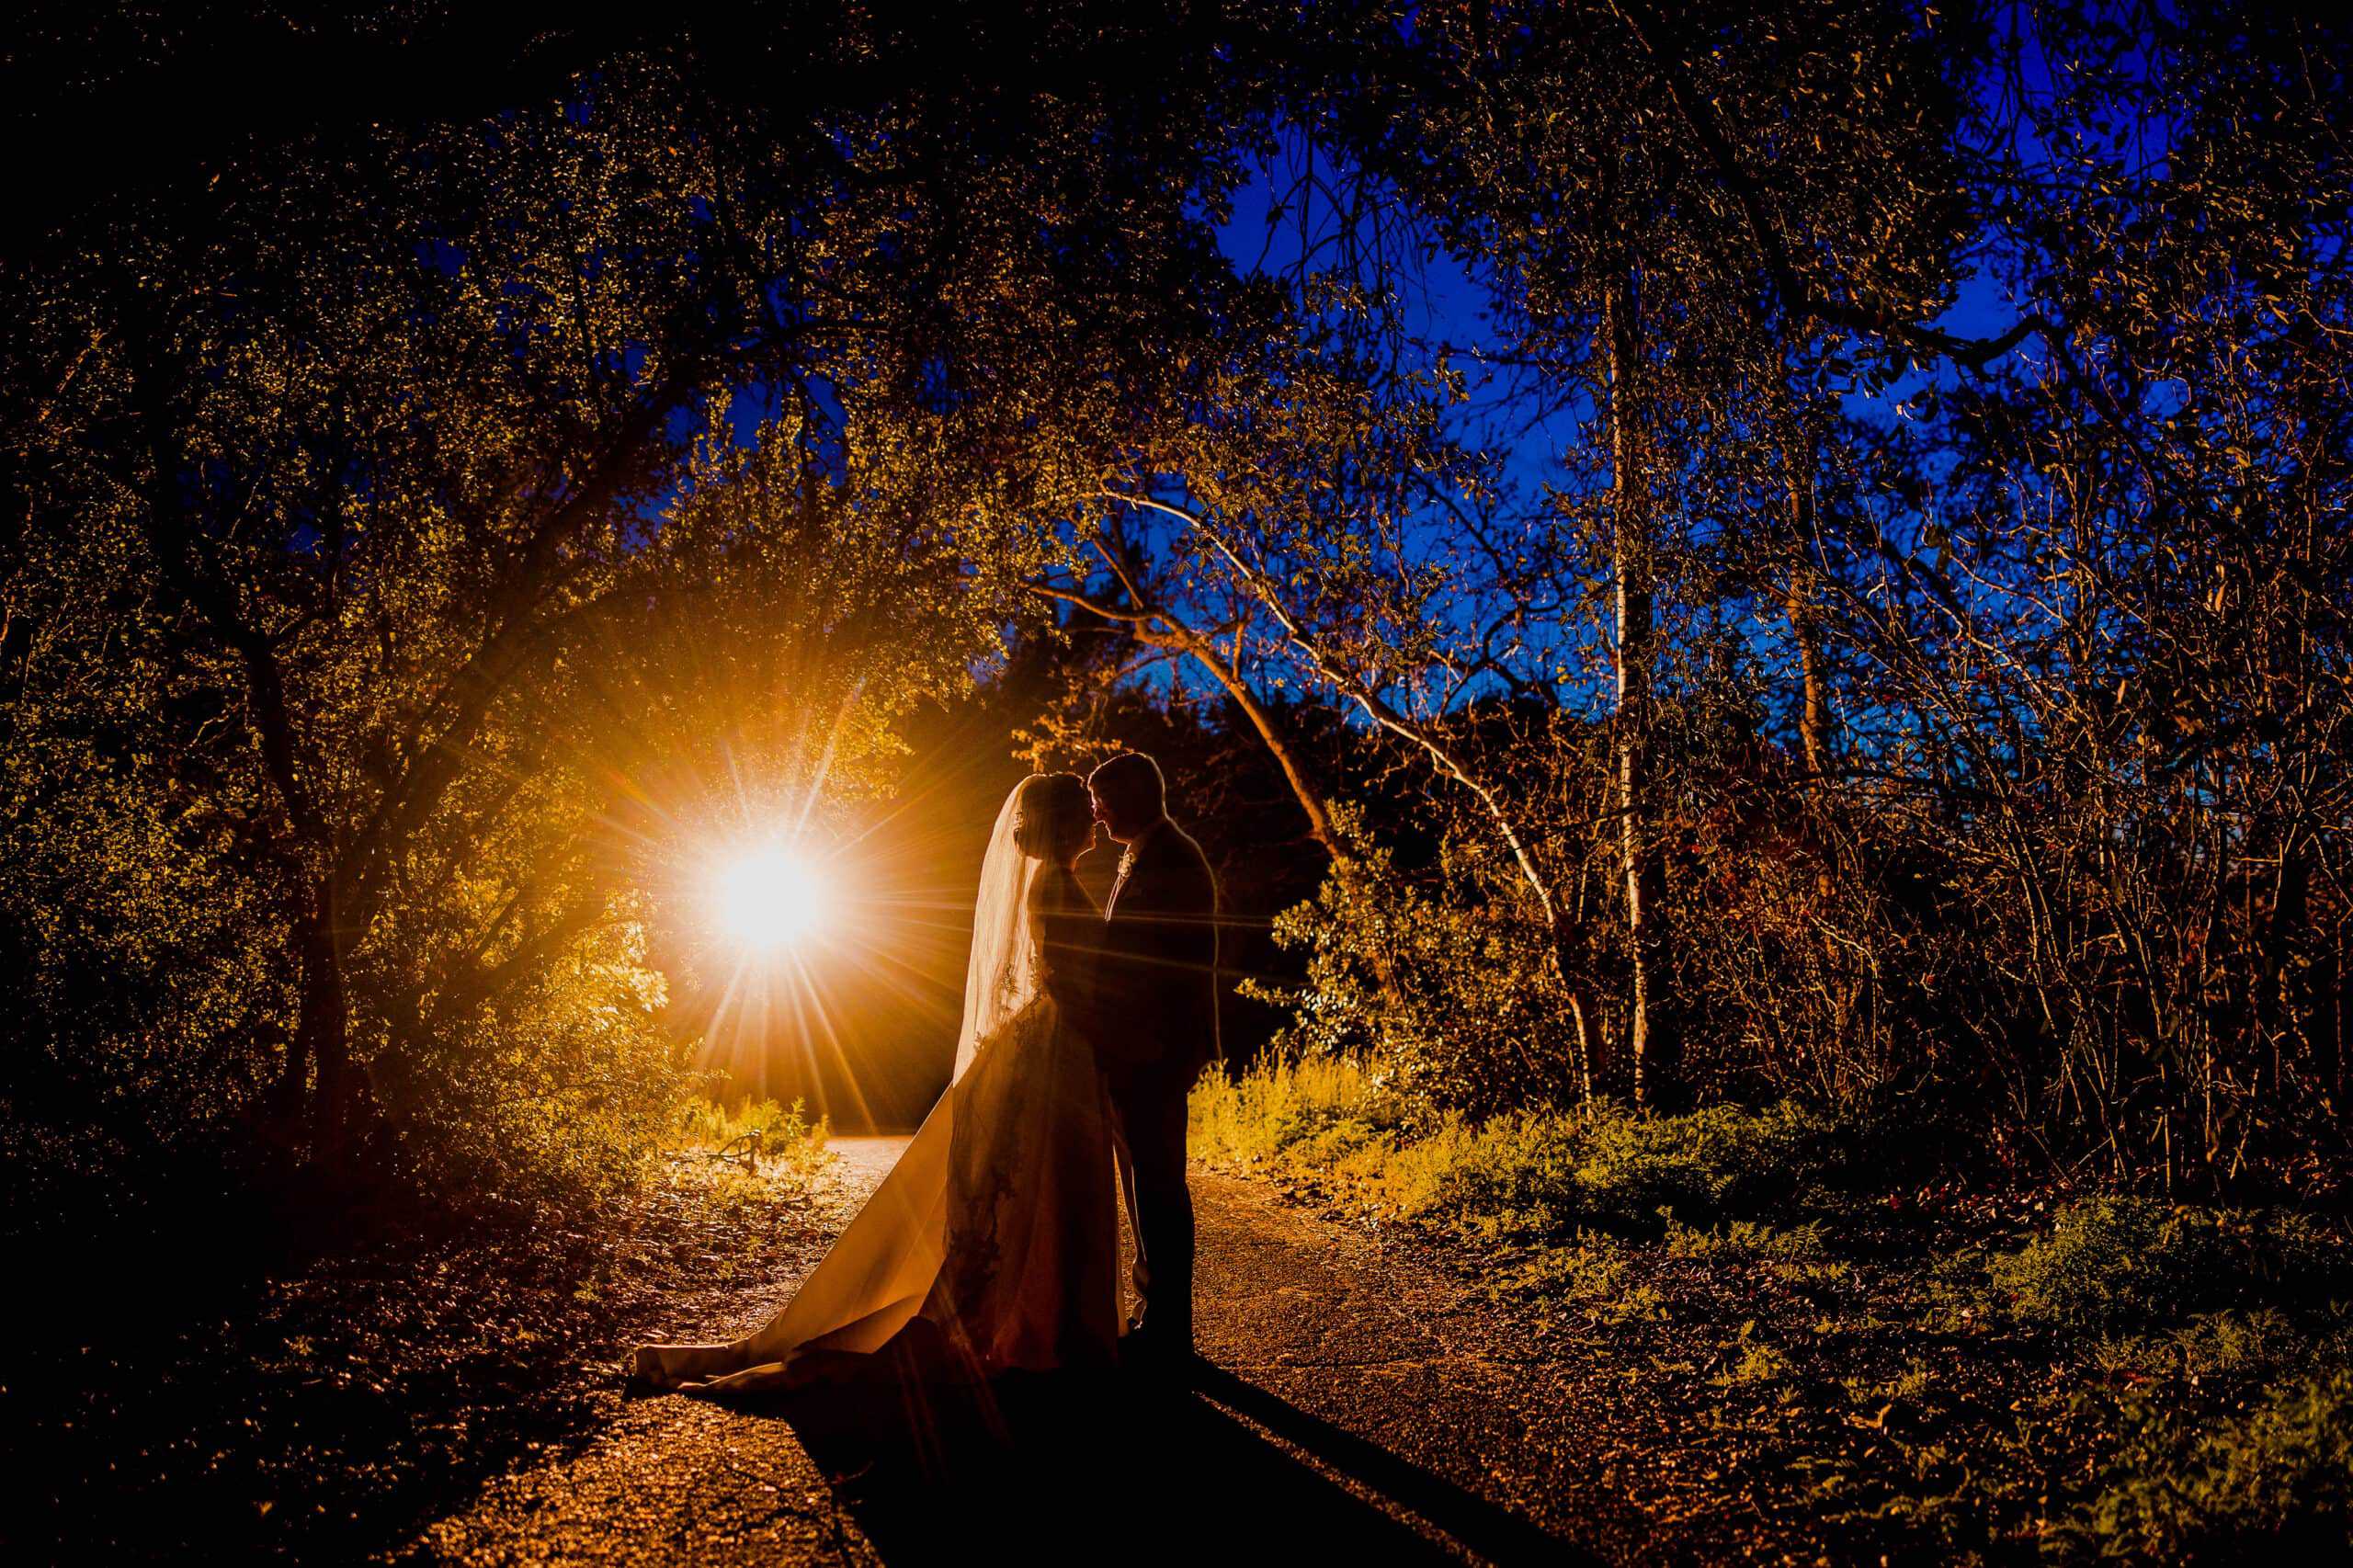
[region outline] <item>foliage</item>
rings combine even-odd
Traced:
[[[635,1170],[688,1082],[651,953],[709,960],[678,938],[705,853],[784,816],[819,835],[893,784],[904,714],[983,671],[1105,463],[1167,441],[1188,420],[1181,341],[1216,334],[1233,290],[1204,227],[1254,82],[1181,67],[1216,41],[1097,7],[1047,5],[1022,21],[858,11],[807,28],[731,10],[667,15],[643,28],[463,27],[441,6],[360,8],[303,41],[235,6],[181,19],[96,14],[39,33],[38,50],[83,64],[20,81],[24,113],[101,128],[146,97],[168,102],[212,61],[373,43],[448,60],[456,75],[392,106],[254,99],[244,133],[180,127],[189,154],[101,171],[120,199],[55,187],[1,262],[0,415],[11,436],[0,629],[7,747],[0,770],[6,1160],[28,1184],[135,1202],[176,1187],[296,1193],[328,1215],[394,1190],[448,1200],[557,1188],[608,1195]],[[1140,51],[1193,89],[1004,96],[1004,55],[999,27],[1076,35],[1105,62]]]
[[[2100,1196],[2073,1201],[2058,1211],[2048,1233],[1992,1261],[1990,1278],[2021,1324],[2077,1332],[2162,1326],[2255,1298],[2297,1301],[2326,1301],[2329,1291],[2353,1286],[2347,1257],[2327,1233],[2299,1213],[2213,1210],[2128,1197]]]
[[[730,1102],[698,1095],[679,1107],[670,1140],[685,1147],[743,1162],[746,1169],[766,1179],[780,1173],[785,1180],[803,1184],[833,1158],[825,1147],[831,1126],[822,1115],[813,1123],[805,1118],[803,1102],[796,1099],[788,1107],[772,1100],[743,1096]]]
[[[1725,1225],[1705,1231],[1671,1223],[1664,1239],[1668,1257],[1711,1259],[1731,1257],[1795,1262],[1814,1260],[1823,1255],[1826,1223],[1818,1220],[1785,1229],[1756,1221],[1737,1219]]]
[[[1838,1125],[1785,1101],[1761,1111],[1724,1104],[1674,1117],[1643,1117],[1601,1110],[1576,1117],[1520,1116],[1487,1145],[1493,1153],[1465,1165],[1459,1200],[1466,1210],[1545,1217],[1556,1209],[1632,1227],[1649,1227],[1667,1214],[1687,1221],[1775,1212],[1805,1194],[1844,1158]]]
[[[2184,1421],[2151,1400],[2137,1402],[2127,1411],[2131,1435],[2104,1473],[2102,1489],[2065,1520],[2062,1540],[2073,1555],[2187,1562],[2234,1562],[2256,1557],[2325,1557],[2340,1551],[2353,1522],[2353,1367],[2339,1365],[2317,1376],[2282,1381],[2245,1412],[2203,1424]]]
[[[1212,1074],[1196,1088],[1191,1104],[1193,1148],[1206,1157],[1274,1165],[1333,1180],[1381,1215],[1456,1235],[1513,1243],[1559,1241],[1592,1226],[1637,1235],[1730,1218],[1757,1218],[1822,1200],[1824,1184],[1845,1169],[1857,1146],[1849,1130],[1788,1102],[1760,1111],[1722,1105],[1675,1117],[1643,1116],[1598,1106],[1580,1111],[1510,1111],[1476,1122],[1459,1115],[1414,1115],[1384,1076],[1349,1056],[1265,1062],[1236,1075]]]
[[[2338,1227],[2308,1211],[2221,1210],[2142,1199],[2077,1199],[2040,1221],[2047,1197],[1887,1187],[1888,1166],[1837,1155],[1842,1141],[1791,1111],[1578,1122],[1568,1115],[1419,1118],[1382,1100],[1376,1074],[1347,1059],[1307,1060],[1205,1081],[1194,1093],[1196,1147],[1289,1184],[1317,1204],[1378,1227],[1404,1222],[1435,1240],[1495,1314],[1486,1324],[1576,1400],[1584,1422],[1610,1445],[1603,1477],[1644,1510],[1656,1543],[1691,1540],[1692,1550],[1867,1561],[2238,1561],[2273,1548],[2332,1551],[2346,1528],[2353,1338],[2345,1286],[2353,1256]],[[1749,1212],[1633,1227],[1620,1219],[1664,1192]]]
[[[1304,977],[1253,976],[1295,1017],[1281,1050],[1356,1058],[1384,1097],[1267,1147],[1353,1161],[1392,1207],[1527,1233],[1747,1218],[1836,1167],[1842,1129],[1891,1112],[1953,1132],[1970,1165],[2198,1193],[2325,1189],[2346,1169],[2348,665],[2347,34],[2271,6],[1489,4],[1160,9],[1040,0],[1006,12],[690,6],[623,26],[355,5],[304,30],[249,6],[62,15],[21,27],[15,113],[119,146],[131,104],[221,97],[211,68],[385,46],[446,65],[406,97],[256,95],[78,183],[41,173],[0,257],[0,1153],[25,1225],[181,1198],[614,1194],[691,1082],[668,991],[719,960],[677,937],[703,844],[793,816],[821,835],[899,786],[907,714],[991,673],[1018,623],[1080,642],[1025,743],[1071,758],[1154,725],[1131,679],[1158,661],[1170,710],[1214,690],[1220,722],[1190,732],[1199,775],[1254,743],[1253,811],[1284,791],[1320,864],[1239,883],[1279,916]],[[1264,254],[1222,225],[1257,197]]]
[[[1352,851],[1335,859],[1314,900],[1279,915],[1273,930],[1278,944],[1308,953],[1303,986],[1285,989],[1245,983],[1245,993],[1292,1006],[1295,1022],[1273,1041],[1274,1049],[1310,1057],[1365,1054],[1401,1094],[1474,1114],[1505,1107],[1570,1100],[1578,1085],[1574,1045],[1565,1028],[1565,998],[1507,873],[1499,880],[1477,842],[1446,841],[1440,869],[1462,873],[1439,890],[1399,873],[1395,850],[1364,841],[1363,823],[1355,809],[1336,807],[1336,827]],[[1462,899],[1465,885],[1486,884],[1492,897]]]
[[[2249,1182],[2325,1187],[2344,1163],[2344,810],[2347,421],[2346,32],[2334,22],[2234,3],[2163,13],[2057,0],[2022,7],[1476,6],[1415,16],[1334,6],[1290,62],[1280,131],[1258,153],[1267,199],[1252,348],[1225,358],[1227,400],[1208,402],[1181,461],[1130,465],[1040,592],[1218,685],[1255,725],[1334,868],[1329,895],[1288,929],[1321,958],[1299,1037],[1386,1051],[1423,1094],[1474,1109],[1614,1093],[1804,1098],[1868,1112],[1894,1097],[1936,1102],[1982,1163],[2215,1189]],[[1250,701],[1305,690],[1351,716],[1364,741],[1346,767],[1302,741],[1329,729]],[[1375,770],[1387,786],[1367,838],[1346,809]],[[1464,307],[1425,320],[1426,288]],[[1381,989],[1392,937],[1405,982]]]
[[[1251,1163],[1277,1160],[1294,1146],[1312,1142],[1329,1146],[1336,1141],[1366,1142],[1396,1133],[1403,1119],[1401,1103],[1356,1058],[1334,1055],[1290,1059],[1273,1053],[1245,1071],[1205,1074],[1188,1098],[1188,1146],[1214,1160]]]
[[[806,1119],[801,1100],[784,1106],[772,1099],[756,1099],[747,1095],[727,1101],[701,1095],[687,1101],[678,1108],[673,1130],[675,1139],[687,1145],[721,1150],[756,1132],[765,1145],[779,1151],[805,1144],[822,1151],[830,1129],[823,1117],[813,1124]]]

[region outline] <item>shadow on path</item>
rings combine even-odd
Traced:
[[[1269,1562],[1301,1552],[1306,1561],[1356,1560],[1389,1563],[1458,1562],[1465,1555],[1506,1563],[1592,1562],[1579,1550],[1440,1478],[1224,1371],[1201,1366],[1189,1389],[1108,1374],[1011,1379],[983,1386],[933,1381],[904,1362],[847,1384],[736,1407],[788,1422],[871,1544],[893,1568],[1012,1551],[1029,1560],[1186,1552]]]
[[[1269,1391],[1223,1369],[1203,1363],[1191,1380],[1197,1395],[1267,1431],[1391,1503],[1411,1511],[1477,1556],[1497,1562],[1584,1563],[1599,1561],[1533,1524],[1363,1437],[1294,1406]]]

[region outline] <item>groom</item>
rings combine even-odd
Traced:
[[[1113,756],[1087,779],[1095,817],[1125,850],[1108,906],[1097,994],[1097,1053],[1109,1090],[1120,1176],[1138,1244],[1133,1280],[1141,1305],[1123,1348],[1146,1365],[1176,1369],[1191,1358],[1195,1220],[1185,1173],[1188,1092],[1205,1064],[1218,1055],[1217,884],[1202,849],[1165,815],[1164,775],[1151,756],[1130,753]]]

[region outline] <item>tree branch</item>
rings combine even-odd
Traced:
[[[1994,339],[1972,339],[1810,293],[1795,267],[1779,225],[1768,209],[1766,194],[1741,166],[1738,157],[1678,58],[1654,40],[1665,28],[1639,0],[1611,0],[1611,7],[1659,71],[1670,98],[1738,205],[1782,306],[1792,314],[1891,339],[1941,356],[1972,371],[1981,371],[2033,335],[2056,335],[2057,327],[2039,313],[2029,314]]]

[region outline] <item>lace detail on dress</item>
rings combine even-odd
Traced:
[[[982,1046],[961,1096],[950,1159],[944,1290],[959,1318],[970,1322],[981,1315],[1005,1265],[1005,1240],[1017,1229],[1024,1196],[1015,1175],[1030,1168],[1041,1152],[1034,1146],[1039,1132],[1051,1130],[1050,1106],[1040,1103],[1049,1074],[1038,1071],[1052,1045],[1056,1008],[1042,995],[1006,1021],[1000,1032]]]

